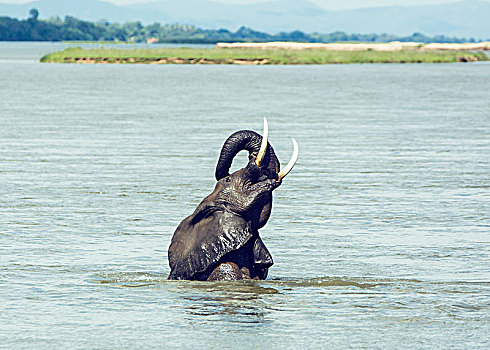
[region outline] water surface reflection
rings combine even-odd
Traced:
[[[487,132],[490,128],[490,64],[295,66],[179,66],[40,64],[35,61],[46,46],[24,43],[17,53],[0,43],[0,245],[0,337],[7,348],[231,348],[383,348],[482,348],[490,342],[490,242],[488,231],[490,224],[490,145]],[[298,140],[301,154],[294,171],[276,192],[272,218],[260,233],[275,262],[266,281],[215,283],[168,281],[167,249],[174,229],[214,187],[214,168],[224,138],[238,129],[261,130],[264,115],[275,128],[270,140],[279,154],[289,154],[291,134]]]

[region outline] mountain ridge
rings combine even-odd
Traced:
[[[61,0],[39,0],[22,4],[0,3],[0,16],[8,16],[26,19],[30,8],[38,8],[41,18],[72,16],[91,21],[106,20],[112,22],[140,21],[147,24],[155,22],[189,24],[204,28],[214,29],[225,28],[233,31],[243,26],[253,28],[257,30],[275,33],[286,31],[300,30],[304,32],[329,32],[338,31],[364,33],[388,33],[398,35],[408,35],[418,31],[428,35],[444,35],[485,39],[490,38],[490,23],[487,19],[490,8],[490,2],[481,0],[464,0],[452,3],[411,6],[396,6],[374,7],[346,10],[328,10],[308,0],[295,1],[287,0],[278,0],[252,4],[225,4],[210,0],[155,1],[148,3],[119,6],[105,1],[97,0],[85,0],[81,2],[69,2]]]

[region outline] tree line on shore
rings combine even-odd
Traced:
[[[474,39],[439,36],[431,37],[418,33],[403,37],[387,34],[348,34],[341,31],[327,34],[315,33],[305,33],[301,31],[283,32],[276,34],[270,34],[243,27],[234,32],[224,29],[202,29],[192,25],[166,24],[153,23],[145,26],[139,21],[120,24],[106,21],[90,22],[67,16],[63,19],[56,17],[45,20],[39,19],[39,13],[37,9],[30,9],[28,18],[21,20],[9,17],[0,17],[0,41],[110,41],[133,42],[145,42],[149,39],[163,43],[197,43],[214,44],[218,42],[268,42],[272,41],[317,42],[371,42],[410,41],[426,43],[435,42],[455,43],[474,42]]]

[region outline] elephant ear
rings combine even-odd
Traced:
[[[257,238],[254,243],[253,251],[254,257],[254,264],[262,266],[264,268],[268,268],[274,264],[272,257],[270,253],[263,242],[260,237],[257,237]]]
[[[222,257],[226,254],[242,247],[252,236],[252,230],[249,223],[240,216],[222,208],[207,207],[202,210],[197,211],[192,215],[183,220],[174,233],[168,253],[169,261],[171,269],[170,278],[175,279],[198,280],[206,280],[210,271],[214,268]]]
[[[261,279],[266,279],[268,274],[269,267],[273,265],[273,260],[268,250],[259,236],[258,236],[254,243],[253,251],[254,259],[254,271],[257,276]]]

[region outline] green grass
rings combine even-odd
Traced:
[[[73,47],[41,57],[41,62],[73,63],[82,58],[89,58],[101,63],[150,63],[163,59],[181,58],[181,62],[170,61],[166,63],[198,63],[202,59],[207,63],[230,64],[237,63],[233,60],[268,60],[264,64],[329,64],[352,63],[433,63],[489,60],[484,53],[441,51],[406,50],[400,51],[338,51],[320,50],[254,49],[218,48],[208,49],[182,48],[153,48],[131,49],[113,49],[105,48],[83,49],[79,47]]]

